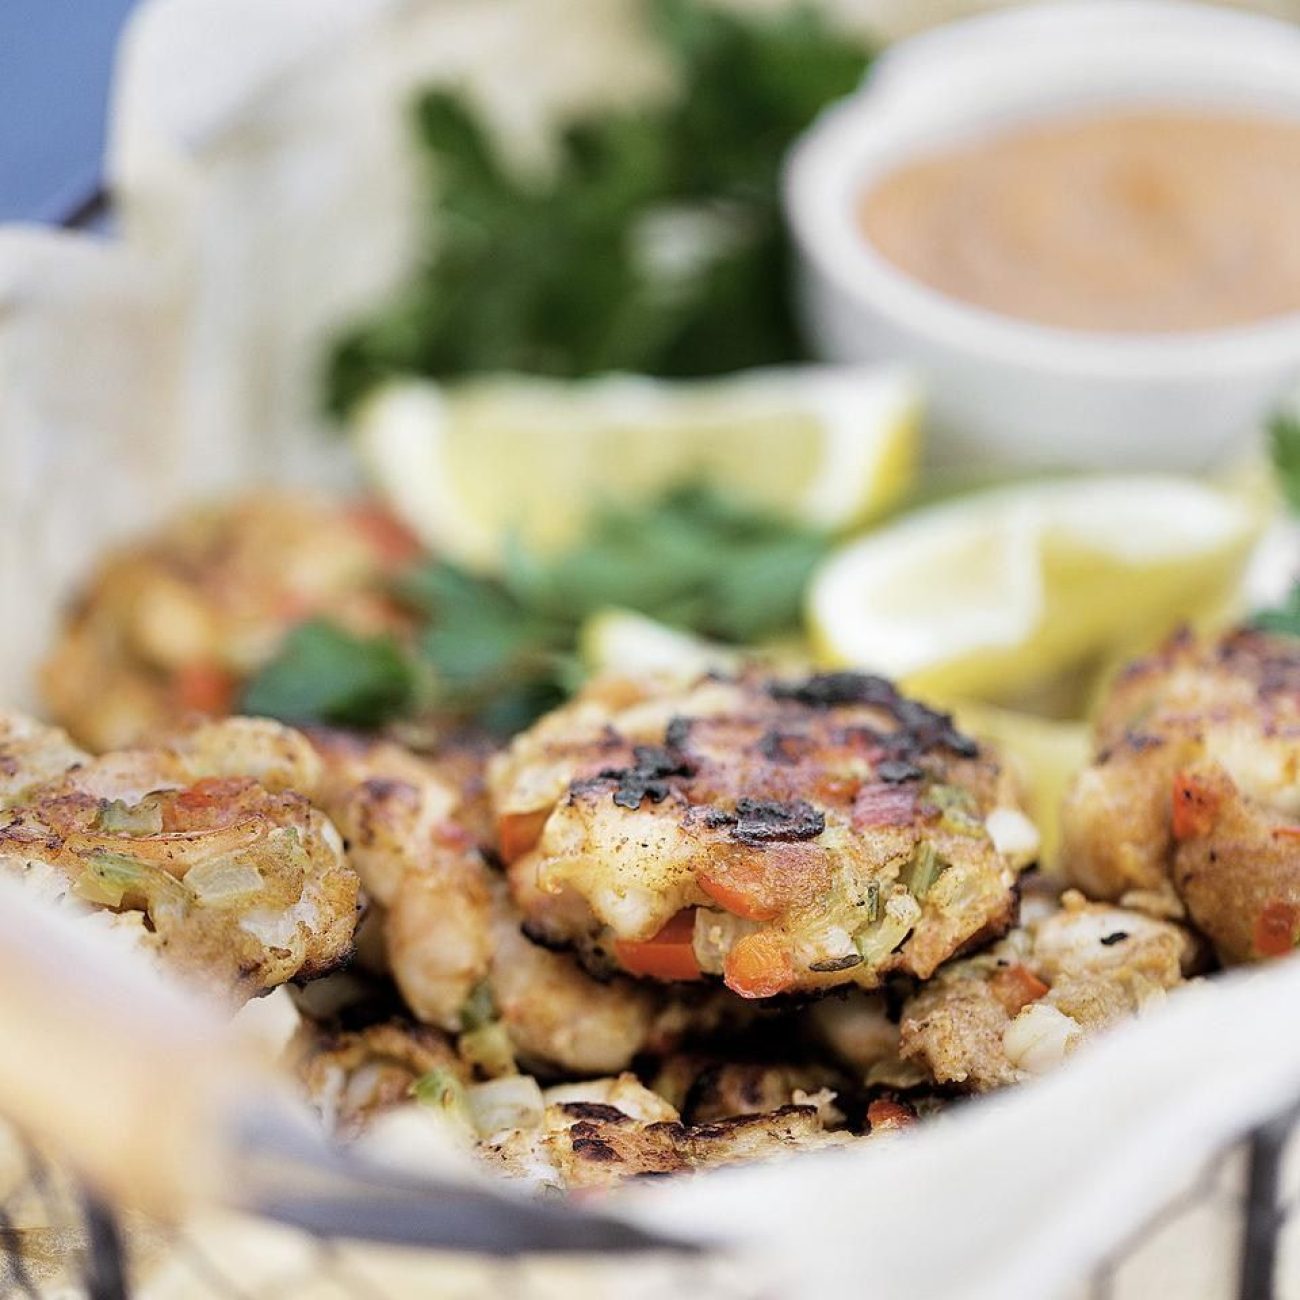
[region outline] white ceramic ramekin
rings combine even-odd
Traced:
[[[1300,379],[1300,314],[1216,332],[1158,335],[1085,333],[1052,328],[997,315],[951,299],[903,275],[865,242],[857,223],[856,206],[869,182],[904,159],[1009,123],[1060,112],[1132,105],[1236,109],[1300,119],[1300,30],[1281,22],[1170,0],[1074,0],[976,18],[905,41],[880,60],[860,91],[824,113],[793,151],[785,174],[785,202],[798,249],[801,305],[814,346],[831,361],[902,360],[917,365],[930,382],[932,457],[943,464],[1038,467],[1199,469],[1224,458]]]

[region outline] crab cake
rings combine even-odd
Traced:
[[[384,957],[409,1007],[420,1020],[453,1032],[461,1027],[463,1006],[487,975],[491,958],[491,903],[489,874],[473,834],[464,823],[464,807],[473,794],[461,785],[473,781],[459,766],[444,767],[435,758],[416,754],[391,741],[316,728],[309,733],[323,767],[317,800],[337,825],[369,899],[382,910],[378,922]]]
[[[672,1104],[688,1124],[704,1124],[738,1116],[769,1113],[791,1105],[814,1106],[827,1127],[843,1127],[847,1116],[836,1102],[851,1085],[846,1075],[833,1067],[814,1061],[801,1062],[754,1059],[729,1059],[713,1054],[678,1053],[662,1060],[651,1083],[653,1090]]]
[[[918,1063],[936,1083],[982,1092],[1023,1081],[1056,1065],[1088,1035],[1157,1004],[1194,969],[1199,953],[1197,941],[1181,926],[1126,909],[1090,902],[1071,890],[1056,911],[1013,932],[987,952],[946,966],[904,1005],[898,1047],[903,1060]]]
[[[448,1038],[436,1029],[399,1020],[388,1020],[354,1031],[333,1032],[306,1025],[296,1044],[294,1070],[307,1096],[329,1134],[345,1141],[359,1137],[379,1115],[409,1102],[418,1081],[436,1071],[444,1071],[463,1084],[468,1076]]]
[[[881,678],[843,672],[790,680],[749,671],[731,679],[708,675],[692,682],[600,680],[524,734],[493,765],[490,781],[502,853],[530,934],[550,944],[574,944],[589,962],[664,981],[721,974],[729,988],[748,999],[853,984],[872,988],[894,971],[926,978],[952,954],[1002,933],[1014,919],[1016,875],[1037,846],[1033,827],[1016,807],[1010,782],[991,754],[954,728],[949,718],[901,695]]]
[[[479,1155],[501,1173],[536,1184],[567,1189],[609,1186],[633,1177],[678,1174],[719,1166],[782,1157],[805,1151],[847,1145],[859,1139],[848,1133],[827,1130],[815,1105],[790,1105],[768,1112],[729,1117],[706,1124],[684,1124],[671,1104],[627,1075],[547,1090],[543,1095],[544,1110],[536,1123],[500,1133],[480,1145]]]
[[[627,1068],[638,1054],[667,1051],[689,1034],[704,1033],[737,1016],[715,995],[682,997],[624,978],[595,980],[571,954],[547,951],[522,934],[522,917],[480,845],[488,826],[482,807],[486,750],[471,742],[451,744],[431,755],[416,754],[392,742],[325,730],[308,732],[322,765],[317,801],[335,822],[368,895],[379,907],[384,960],[407,1006],[420,1021],[461,1035],[466,1055],[491,1072],[515,1061],[546,1074],[607,1075]]]
[[[110,554],[93,574],[69,611],[40,679],[50,713],[82,743],[96,751],[119,748],[191,711],[221,716],[234,710],[242,684],[274,655],[289,629],[310,616],[323,614],[358,634],[398,629],[405,621],[386,594],[387,579],[418,552],[414,541],[378,509],[265,492],[186,513],[153,535]]]
[[[363,1140],[372,1155],[407,1158],[458,1148],[470,1152],[494,1171],[542,1188],[566,1190],[609,1186],[636,1176],[671,1174],[843,1145],[855,1140],[851,1134],[826,1127],[827,1105],[819,1098],[752,1113],[722,1116],[709,1123],[683,1123],[677,1109],[628,1073],[543,1089],[530,1076],[514,1075],[475,1085],[438,1031],[392,1020],[358,1031],[335,1034],[308,1026],[300,1040],[297,1077],[329,1133],[343,1141]],[[915,1116],[899,1106],[898,1113],[878,1111],[874,1126],[884,1132]]]
[[[1130,666],[1113,686],[1098,722],[1095,759],[1076,780],[1063,809],[1064,865],[1071,880],[1092,895],[1187,915],[1212,941],[1222,962],[1235,963],[1289,952],[1300,938],[1300,639],[1243,629],[1216,641],[1199,641],[1184,632],[1155,654]]]
[[[264,720],[234,719],[164,745],[89,757],[76,751],[62,733],[17,717],[0,717],[0,772],[4,772],[7,806],[0,816],[0,867],[51,901],[77,910],[179,973],[227,999],[244,1000],[288,980],[322,974],[349,954],[357,914],[358,886],[333,825],[286,781],[313,758],[300,735]]]

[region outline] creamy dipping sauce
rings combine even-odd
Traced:
[[[1222,329],[1300,310],[1300,122],[1240,115],[1140,110],[1054,120],[998,133],[900,166],[873,183],[861,199],[860,226],[869,243],[902,272],[949,296],[1007,316],[1078,330],[1156,333]]]

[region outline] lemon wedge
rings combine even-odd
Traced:
[[[810,583],[807,611],[810,633],[819,655],[833,665],[861,667],[887,675],[922,696],[1000,701],[1028,698],[1055,679],[1124,650],[1146,644],[1175,624],[1222,608],[1237,584],[1261,525],[1258,513],[1236,496],[1187,480],[1157,475],[1038,482],[986,491],[917,512],[841,548],[824,562]]]
[[[541,551],[577,541],[592,507],[602,502],[635,502],[686,482],[708,482],[788,518],[832,530],[847,529],[880,514],[900,498],[911,484],[917,457],[920,402],[914,382],[901,370],[810,368],[751,372],[722,380],[675,383],[620,375],[574,383],[530,378],[497,378],[445,389],[427,381],[403,381],[381,388],[358,412],[354,432],[363,465],[392,508],[431,548],[476,567],[494,566],[509,535]]]

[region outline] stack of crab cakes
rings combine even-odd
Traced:
[[[967,1094],[1020,1083],[1057,1065],[1089,1035],[1155,1005],[1199,967],[1203,947],[1179,923],[1033,887],[1021,917],[1021,875],[1034,859],[1037,838],[995,753],[880,678],[847,672],[792,677],[752,669],[693,678],[600,678],[496,754],[414,756],[388,744],[317,735],[317,748],[346,770],[347,803],[334,808],[364,881],[384,912],[385,959],[406,1003],[404,1018],[303,1037],[301,1074],[320,1108],[342,1131],[367,1141],[416,1108],[451,1124],[497,1171],[556,1187],[602,1186],[636,1174],[677,1172],[890,1136]],[[426,1071],[434,1029],[443,1055]]]
[[[1118,865],[1074,832],[1075,880],[1097,903],[1043,891],[1021,917],[1022,873],[1036,860],[1037,834],[997,753],[882,678],[851,672],[797,674],[746,667],[729,674],[599,678],[505,746],[438,728],[423,753],[394,738],[220,717],[295,621],[322,612],[355,632],[404,630],[384,588],[411,553],[409,540],[378,514],[268,496],[197,514],[106,563],[70,616],[44,676],[51,709],[98,758],[52,729],[11,717],[0,736],[0,866],[96,924],[122,934],[166,968],[236,1003],[289,983],[300,1026],[290,1051],[297,1076],[328,1129],[344,1140],[372,1141],[393,1122],[432,1121],[501,1172],[558,1187],[601,1186],[635,1174],[678,1172],[891,1135],[967,1094],[1018,1083],[1058,1063],[1089,1034],[1154,1005],[1205,960],[1176,907],[1133,912],[1179,877],[1130,850]]]

